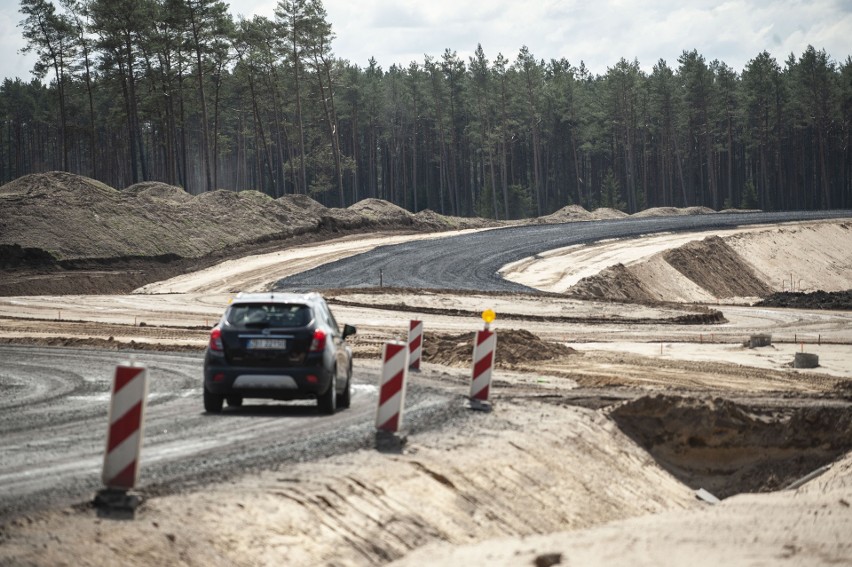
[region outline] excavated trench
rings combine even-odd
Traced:
[[[772,408],[742,405],[726,399],[697,399],[658,395],[624,403],[612,409],[610,415],[624,432],[652,455],[659,464],[686,485],[696,490],[703,488],[720,499],[744,492],[768,492],[786,488],[796,481],[834,461],[852,448],[852,414],[849,403],[828,404],[824,401],[818,406]]]

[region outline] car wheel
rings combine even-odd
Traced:
[[[221,413],[224,399],[223,396],[214,394],[208,391],[205,387],[203,393],[204,408],[207,413]]]
[[[318,407],[320,412],[329,415],[336,413],[336,403],[337,399],[336,390],[336,370],[332,372],[330,384],[326,392],[318,397]]]
[[[347,376],[346,384],[343,391],[338,395],[337,400],[337,406],[340,408],[349,408],[351,404],[351,371]]]
[[[243,398],[240,396],[228,396],[226,399],[228,407],[241,407],[243,404]]]

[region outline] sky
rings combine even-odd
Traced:
[[[332,44],[334,54],[364,68],[372,56],[385,71],[393,64],[423,63],[426,54],[438,60],[448,48],[466,61],[480,43],[488,60],[493,61],[499,53],[512,62],[525,45],[536,59],[565,59],[577,66],[582,60],[592,73],[603,74],[622,58],[636,60],[648,73],[659,59],[665,59],[673,69],[683,51],[695,49],[709,62],[717,58],[739,72],[760,52],[767,50],[782,66],[790,53],[800,56],[809,45],[825,50],[839,64],[852,55],[852,0],[733,0],[725,2],[698,0],[660,0],[649,2],[618,0],[436,0],[413,2],[386,0],[324,0],[325,7],[336,38]],[[0,0],[0,77],[30,79],[34,56],[19,53],[25,44],[21,36],[19,0]],[[232,15],[273,17],[277,0],[232,0],[228,2]]]

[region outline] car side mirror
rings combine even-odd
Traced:
[[[348,324],[345,324],[343,329],[342,336],[343,339],[346,339],[348,336],[355,335],[357,331],[356,327]]]

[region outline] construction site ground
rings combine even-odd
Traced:
[[[338,320],[359,326],[352,344],[358,369],[376,371],[383,342],[404,339],[409,319],[424,320],[426,350],[422,372],[410,374],[411,381],[451,391],[462,405],[469,386],[471,333],[483,325],[478,315],[487,308],[497,311],[498,350],[490,413],[475,412],[465,420],[409,434],[401,452],[380,452],[370,448],[301,463],[289,463],[221,483],[209,483],[147,498],[130,522],[102,516],[88,503],[19,516],[0,527],[0,565],[498,565],[830,565],[852,564],[852,311],[752,306],[766,291],[844,291],[852,288],[849,222],[817,222],[618,241],[561,251],[506,267],[503,276],[549,293],[495,294],[380,288],[326,292]],[[117,361],[134,351],[141,360],[147,351],[203,351],[211,327],[236,291],[265,290],[277,278],[388,242],[437,236],[433,233],[393,231],[279,246],[264,242],[261,253],[223,261],[127,290],[114,274],[105,278],[104,294],[93,293],[98,278],[89,273],[86,294],[73,294],[52,281],[49,295],[14,294],[0,297],[0,343],[115,350]],[[709,254],[720,254],[736,264],[722,274],[701,268]],[[818,354],[819,366],[808,370],[791,367],[797,351]],[[771,346],[748,348],[750,336],[771,335]],[[39,269],[16,266],[18,277],[33,281]],[[749,284],[733,290],[737,278]]]

